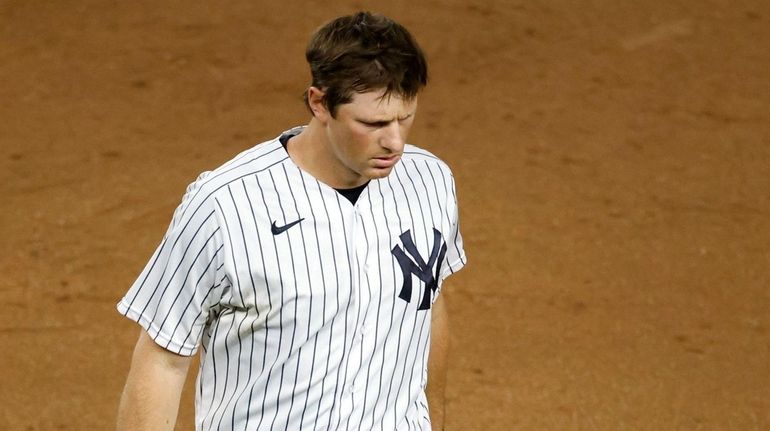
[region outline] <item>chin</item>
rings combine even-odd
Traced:
[[[387,177],[392,171],[392,168],[388,168],[384,169],[369,169],[361,175],[369,179],[379,179]]]

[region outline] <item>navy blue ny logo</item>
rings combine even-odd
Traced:
[[[396,244],[391,251],[398,262],[403,274],[403,285],[398,297],[410,303],[412,295],[412,274],[425,283],[425,289],[418,310],[430,310],[432,293],[436,291],[441,267],[447,250],[447,245],[443,242],[441,233],[433,227],[433,247],[427,262],[423,259],[413,241],[410,230],[405,231],[399,236],[406,252]],[[432,271],[435,264],[435,273]]]

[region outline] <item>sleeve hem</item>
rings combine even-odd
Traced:
[[[197,351],[197,346],[179,343],[161,332],[150,318],[133,308],[122,299],[117,305],[117,310],[123,315],[129,319],[139,324],[158,345],[167,350],[183,356],[193,356]]]
[[[455,273],[459,271],[466,265],[467,261],[465,253],[461,254],[456,261],[451,262],[453,263],[448,263],[442,270],[440,276],[440,281],[443,282],[446,278]]]

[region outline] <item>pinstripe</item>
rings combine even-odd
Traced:
[[[280,356],[283,338],[283,321],[284,287],[282,273],[279,267],[279,289],[281,292],[281,306],[279,310],[279,328],[278,345],[276,353],[276,361]],[[264,420],[265,405],[270,379],[277,363],[273,361],[267,375],[267,380],[265,384],[264,391],[262,398],[262,407],[260,413],[260,420],[257,426],[257,431],[261,426],[263,418]],[[266,202],[263,189],[259,181],[256,181],[262,197],[262,201],[265,206],[265,210],[269,218],[271,219],[269,206]],[[276,240],[273,236],[273,249],[275,253],[276,261],[280,268],[280,261],[277,250]],[[277,415],[279,406],[277,404],[275,410]],[[270,425],[273,428],[274,423]]]
[[[275,141],[271,141],[272,145],[266,145],[262,148],[256,147],[252,149],[255,153],[260,150],[264,150],[264,153],[256,157],[246,160],[241,160],[245,155],[250,154],[250,151],[241,154],[230,162],[224,165],[213,174],[206,178],[209,182],[213,182],[220,177],[221,177],[244,166],[255,163],[261,158],[280,150],[280,146],[275,145]],[[231,182],[252,174],[256,172],[251,172],[231,180],[221,186],[227,186]],[[191,198],[194,202],[202,188],[199,188]],[[283,159],[275,163],[282,163]],[[180,215],[184,216],[184,212]],[[194,210],[197,211],[198,207]],[[207,197],[210,197],[210,193]]]
[[[446,190],[446,183],[444,183],[443,195],[439,194],[437,183],[434,176],[431,167],[430,169],[431,164],[426,161],[425,160],[426,170],[430,175],[433,185],[436,196],[447,196],[448,194]],[[439,204],[443,209],[443,216],[448,220],[452,220],[452,214],[450,214],[449,209],[446,205],[441,205],[439,200]],[[453,242],[458,253],[462,253],[456,242],[457,237]],[[446,266],[452,274],[454,271],[451,265],[446,265]],[[442,179],[445,177],[441,175]]]
[[[424,157],[432,159],[438,161],[440,161],[440,159],[424,150],[419,151],[411,150],[406,150],[402,153],[406,155],[411,155]]]
[[[441,212],[447,219],[452,219],[448,209],[446,205],[443,205],[441,201],[438,197],[440,196],[435,178],[432,171],[431,166],[427,161],[424,161],[425,169],[428,173],[431,179],[431,181],[437,202],[437,205]]]
[[[231,392],[225,411],[229,411],[231,403],[236,405],[245,392],[249,387],[253,370],[253,360],[248,360],[248,373],[242,389],[238,390],[241,385],[240,372],[242,362],[243,344],[240,333],[243,333],[243,325],[247,323],[252,326],[252,332],[254,321],[249,315],[252,311],[258,319],[260,314],[258,305],[252,308],[246,308],[246,302],[243,296],[243,289],[238,289],[241,300],[240,306],[246,310],[243,315],[238,325],[238,343],[239,349],[235,387]],[[247,268],[253,268],[250,255],[243,222],[238,206],[238,202],[233,194],[231,186],[228,184],[228,190],[238,223],[240,230],[244,253]],[[254,294],[254,302],[258,304],[258,299],[256,289],[256,284],[254,280],[252,271],[248,271],[251,285],[251,289]],[[237,260],[234,260],[233,265],[236,276],[236,285],[242,286],[238,275]],[[254,337],[248,337],[250,342],[250,353],[248,357],[253,359]],[[235,429],[235,415],[231,415],[230,420],[231,429]],[[220,429],[225,415],[222,414],[217,428]],[[240,179],[240,182],[245,192],[244,180]]]
[[[416,362],[417,352],[419,345],[415,349],[415,360],[410,362],[408,358],[411,351],[415,333],[418,325],[417,321],[420,314],[423,316],[423,324],[429,313],[427,312],[421,314],[415,307],[414,312],[413,326],[411,333],[403,364],[403,369],[401,373],[401,379],[399,383],[398,393],[401,393],[404,381],[406,377],[407,364]],[[419,207],[418,213],[422,222],[422,226],[427,226],[425,219],[425,213],[421,199],[416,199]],[[413,180],[410,175],[405,175],[411,184],[415,196],[419,196],[419,194]],[[427,229],[422,229],[425,237],[425,244],[426,248],[430,247],[430,243]],[[407,389],[412,387],[412,382],[413,372],[409,374],[409,382]],[[401,181],[401,176],[396,176],[404,189],[404,193],[407,194],[405,187]],[[422,335],[422,329],[424,325],[420,323],[420,333],[418,336],[418,341]],[[410,208],[410,215],[412,215],[412,225],[415,226],[414,216]],[[416,237],[414,241],[418,241]],[[415,235],[417,234],[413,231]]]
[[[213,426],[214,421],[219,414],[222,417],[220,412],[224,409],[224,400],[228,391],[228,386],[230,383],[231,359],[230,352],[227,341],[224,342],[225,352],[225,360],[224,364],[225,375],[221,387],[221,396],[219,400],[216,404],[217,406],[209,417],[210,417],[210,426]],[[230,323],[227,330],[224,335],[225,340],[226,339],[230,338],[232,330],[234,326],[234,319],[229,319]],[[222,315],[235,313],[233,309],[228,309],[221,314]],[[216,391],[212,395],[212,404],[216,396]],[[214,351],[213,355],[216,355],[216,351]]]
[[[457,202],[456,194],[454,184],[454,180],[450,173],[449,179],[450,177],[451,188],[447,187],[446,182],[446,178],[442,177],[445,185],[445,189],[450,189],[452,192],[452,196],[455,202]],[[458,255],[462,257],[464,256],[464,254],[458,242],[459,236],[455,236],[454,245]],[[462,262],[465,263],[464,259],[461,259]],[[451,266],[450,269],[451,272]]]
[[[227,392],[227,384],[229,383],[230,365],[230,353],[227,342],[224,343],[225,351],[225,370],[224,385],[222,385],[222,394],[217,406],[210,418],[210,425],[213,426],[213,421],[219,413],[218,412],[225,407],[223,402]],[[232,242],[232,231],[225,219],[225,229],[228,233],[227,237],[230,245],[230,250],[234,249]],[[229,338],[234,322],[234,320],[230,320],[230,325],[225,335],[225,339]],[[214,200],[220,213],[224,213],[222,206],[218,199],[215,198]],[[240,286],[237,270],[235,273],[236,279],[236,286]],[[212,404],[209,409],[213,408],[214,398],[216,395],[216,390],[212,394]],[[236,372],[239,372],[239,367],[236,367]],[[232,312],[232,310],[227,310],[226,312]],[[227,187],[228,191],[230,190],[229,185]],[[239,344],[239,351],[240,349],[240,342]]]
[[[236,368],[235,387],[230,392],[230,396],[227,403],[224,407],[223,412],[228,410],[235,397],[241,383],[240,374],[242,361],[243,347],[241,336],[243,323],[247,323],[248,313],[245,313],[238,325],[238,329],[236,333],[238,340],[238,359]],[[248,268],[252,267],[245,235],[243,223],[237,203],[232,191],[231,183],[227,187],[228,193],[231,200],[240,231],[240,236],[243,243],[244,257]],[[241,301],[239,306],[245,308],[245,301],[241,287],[241,283],[238,269],[238,260],[233,260],[233,266],[236,280],[237,290]],[[220,429],[225,416],[222,412],[218,423],[217,428]],[[231,250],[235,250],[232,241],[232,231],[226,226],[231,235],[229,235]],[[250,280],[254,290],[254,284],[253,273],[249,270]],[[231,416],[231,427],[234,428],[234,416]],[[249,377],[251,374],[251,364],[249,367]],[[258,307],[254,307],[253,309],[258,312]],[[253,346],[253,337],[250,337]],[[244,388],[248,386],[248,380]],[[254,301],[258,300],[255,296]]]
[[[375,296],[378,298],[377,305],[377,309],[374,328],[375,332],[374,339],[378,340],[379,330],[380,314],[383,297],[382,292]],[[365,387],[369,388],[370,382],[370,378],[372,367],[371,365],[374,361],[376,352],[373,352],[369,359],[369,365],[366,369],[366,378]],[[361,416],[358,422],[359,426],[363,423],[367,407],[367,399],[370,391],[367,390],[364,394],[363,405],[361,409]],[[374,236],[376,245],[374,250],[379,250],[380,246],[379,231],[377,227],[378,223],[372,223],[374,231]],[[371,216],[371,220],[375,221],[374,206],[370,191],[367,195],[369,210]],[[381,266],[378,261],[377,268],[377,279],[380,286],[385,284],[382,277]],[[364,230],[365,238],[367,245],[367,261],[368,259],[368,252],[371,247],[368,236],[366,236],[366,230]],[[367,284],[369,288],[370,296],[370,304],[372,299],[371,288],[371,282],[368,277],[368,272],[366,272]],[[376,181],[369,187],[372,188],[376,184],[378,191],[381,197],[380,181]],[[374,405],[372,408],[372,423],[374,420]],[[383,346],[383,362],[384,360],[384,352],[385,346]],[[375,257],[379,260],[379,256]]]
[[[445,176],[441,176],[443,188],[443,195],[441,196],[447,196],[449,193],[447,189],[447,185]],[[447,211],[447,216],[446,214],[447,219],[452,220],[452,216],[449,212],[449,207],[445,210]],[[449,265],[445,266],[449,269],[450,273],[454,273],[453,269],[451,265]],[[461,250],[457,247],[456,242],[456,238],[455,241],[455,249],[459,252],[457,253],[461,253]]]
[[[285,370],[286,362],[282,362],[281,368],[278,393],[276,397],[276,412],[271,425],[271,429],[274,429],[274,424],[280,410],[281,392],[284,387],[283,383]],[[289,246],[289,261],[294,280],[296,280],[296,275],[294,261],[293,247]],[[297,326],[295,323],[292,328],[291,340],[289,344],[289,353],[293,350]],[[272,171],[268,171],[274,189],[277,195],[280,195],[273,176]],[[281,214],[284,220],[286,220],[286,214],[281,198],[278,201]],[[294,318],[290,321],[297,322],[297,302],[293,300],[294,306]],[[296,283],[294,284],[295,292],[295,298],[299,298],[299,294]],[[282,292],[285,287],[282,281],[281,286]],[[289,235],[289,242],[291,242],[291,235]],[[283,322],[283,318],[281,316],[281,322]],[[283,310],[283,305],[281,310]]]
[[[362,284],[360,278],[365,277],[369,296],[371,302],[371,285],[368,279],[368,272],[359,270],[358,269],[359,279],[359,289]],[[364,240],[367,244],[364,262],[367,262],[369,258],[369,249],[370,251],[369,242],[366,233],[366,229],[363,224],[363,220],[359,217],[361,220],[361,230],[364,236]],[[359,354],[359,369],[363,368],[364,359],[363,338],[359,342],[361,346]],[[353,410],[347,417],[345,429],[350,430],[350,421],[353,415]],[[366,401],[368,391],[364,391],[362,414],[365,411]],[[368,308],[365,308],[363,320],[365,325]],[[358,300],[359,310],[357,314],[357,320],[360,313],[361,303],[364,301]],[[357,324],[355,327],[357,332],[362,331]],[[358,265],[360,269],[360,262],[358,262]],[[367,377],[367,386],[368,384],[368,375]]]
[[[118,306],[120,312],[143,325],[159,343],[180,354],[193,354],[200,344],[202,355],[196,391],[196,429],[239,430],[417,430],[429,426],[428,409],[423,392],[430,334],[430,310],[417,310],[426,285],[396,261],[390,249],[403,245],[400,237],[409,230],[413,243],[409,256],[424,266],[432,252],[432,229],[438,229],[450,248],[442,263],[442,274],[456,271],[466,262],[457,228],[454,180],[445,164],[426,151],[409,146],[389,177],[371,181],[353,204],[296,166],[277,139],[247,150],[211,173],[205,173],[189,186],[165,236],[138,278]],[[409,301],[398,296],[406,276],[416,290]],[[285,232],[271,233],[271,223],[288,226]]]
[[[332,396],[332,403],[329,414],[328,426],[334,413],[334,408],[338,391],[339,381],[339,368],[336,378],[336,382],[335,389]],[[326,198],[324,198],[321,183],[316,180],[317,189],[321,198],[324,210],[327,220],[331,220],[326,202]],[[332,226],[329,224],[330,247],[332,254],[332,262],[337,262],[336,248],[334,247]],[[335,283],[338,284],[340,279],[338,265],[331,265],[334,267]],[[339,312],[341,306],[339,294],[339,288],[336,292],[337,307],[335,311],[336,316]],[[334,321],[337,319],[333,319],[330,328],[329,342],[331,346],[334,331]],[[316,421],[320,413],[320,407],[323,400],[323,395],[320,400],[316,414]],[[327,375],[328,377],[329,365],[331,362],[331,350],[327,359]],[[347,324],[347,314],[346,312],[344,324]],[[343,347],[343,358],[339,361],[341,362],[344,357],[345,347]],[[324,384],[326,380],[326,375],[321,383]]]
[[[262,364],[260,375],[263,373],[267,362],[267,342],[269,334],[269,325],[264,325],[264,331],[265,339],[263,351]],[[247,200],[254,224],[255,230],[259,227],[256,219],[254,207],[247,188],[246,187],[245,182],[243,182],[244,190],[244,194]],[[260,258],[262,266],[262,273],[267,273],[267,267],[264,256],[262,243],[259,235],[255,234],[258,243],[260,254]],[[267,295],[268,305],[267,315],[269,315],[273,308],[270,290],[270,284],[266,276],[265,281],[265,287]],[[253,390],[256,386],[253,385],[249,393],[249,397],[247,405],[247,411],[252,404],[253,394]],[[248,429],[248,424],[252,415],[247,413],[244,429]],[[252,358],[253,356],[253,342],[255,337],[252,337]],[[254,175],[254,179],[257,183],[258,181],[256,174]],[[257,297],[255,288],[255,301]],[[254,331],[254,327],[252,325],[252,331]],[[252,324],[256,323],[256,319]]]
[[[430,217],[432,226],[438,226],[433,214],[434,209],[439,208],[438,202],[434,207],[431,201],[431,194],[428,189],[421,171],[417,166],[417,162],[413,160],[414,169],[417,173],[419,177],[425,192],[425,196],[427,196],[428,206],[428,213]],[[425,214],[421,207],[421,214]],[[437,196],[434,196],[434,199],[437,199]],[[426,232],[427,235],[427,229]]]
[[[302,182],[303,190],[307,199],[308,208],[310,209],[313,226],[313,231],[315,234],[317,257],[321,268],[324,267],[318,232],[317,218],[313,207],[304,177],[297,166],[296,168]],[[321,283],[323,292],[322,309],[322,321],[325,320],[326,312],[327,291],[325,277],[321,277]],[[307,403],[309,399],[309,393],[306,394],[302,412],[300,419],[300,427],[304,427],[304,421],[307,408]],[[312,358],[316,358],[317,345],[319,334],[314,335]],[[316,360],[311,361],[311,369],[309,379],[312,385],[312,378],[315,368]],[[323,388],[325,381],[324,377],[321,384],[321,393],[323,393]],[[308,321],[308,334],[311,331],[310,318]],[[319,397],[318,406],[320,410],[321,399]],[[310,268],[308,263],[308,279],[310,278],[309,273]],[[328,367],[330,353],[326,361]],[[316,414],[315,424],[318,419],[318,413]]]
[[[162,298],[173,280],[177,272],[184,262],[184,258],[192,245],[194,240],[197,236],[206,223],[211,217],[215,213],[212,211],[204,220],[198,227],[182,253],[182,257],[172,273],[169,277],[168,283],[166,285],[160,295]],[[154,289],[150,299],[154,298],[155,295],[163,280],[161,277]],[[140,313],[144,314],[146,310],[150,303],[150,301],[148,301],[143,308]]]
[[[455,248],[458,254],[461,256],[463,263],[465,263],[464,257],[464,253],[463,252],[460,245],[458,243],[459,236],[456,236],[454,242]],[[454,181],[453,177],[450,176],[452,183],[452,195],[455,202],[457,201],[455,187]]]
[[[350,350],[353,346],[354,340],[348,336],[348,327],[347,322],[351,304],[354,299],[358,300],[358,297],[354,295],[353,277],[351,273],[349,277],[350,283],[350,294],[348,303],[345,310],[345,316],[344,320],[346,323],[344,330],[344,338],[343,359],[345,363],[344,371],[341,366],[337,374],[337,384],[335,388],[335,394],[334,401],[337,402],[337,394],[340,387],[339,380],[340,373],[343,377],[342,388],[347,387],[347,381],[348,367],[351,355],[348,349],[348,341],[350,341]],[[343,212],[339,195],[335,195],[340,216],[339,218],[341,222],[348,268],[352,264],[349,248],[349,242],[347,234],[348,230],[345,224]],[[356,317],[356,323],[351,327],[354,335],[358,325],[358,317]],[[339,426],[342,418],[338,412],[335,428]],[[347,395],[343,393],[339,397]],[[334,403],[331,410],[334,410]],[[331,414],[330,419],[329,426],[331,422]]]
[[[195,263],[202,255],[209,243],[219,230],[219,228],[208,237],[196,255],[185,276],[182,280],[182,284],[189,278]],[[170,305],[173,308],[184,290],[179,289]],[[164,327],[167,320],[172,313],[168,312],[161,322],[159,326]],[[208,269],[216,257],[216,255],[211,258],[206,266]],[[196,282],[195,286],[197,286],[206,273],[202,273]],[[158,310],[155,310],[152,318],[153,322],[158,316]],[[161,299],[165,295],[166,289],[161,295]]]
[[[181,231],[186,231],[188,224],[194,219],[193,217],[206,201],[216,192],[223,187],[227,186],[230,182],[235,181],[249,175],[257,173],[268,169],[288,159],[288,154],[286,156],[274,163],[258,170],[249,172],[227,182],[214,189],[204,198],[201,201],[195,209],[187,222],[181,227]],[[175,213],[172,223],[172,227],[176,225],[179,218],[183,218],[190,207],[185,206],[180,206]],[[153,257],[151,263],[144,279],[141,283],[142,286],[154,267],[161,253],[156,253]],[[257,161],[263,157],[279,149],[280,149],[280,146],[260,156],[240,164],[239,167]],[[197,187],[194,194],[189,198],[185,197],[187,201],[192,202],[198,197],[198,194],[204,187]],[[216,174],[210,180],[207,175],[205,179],[210,181],[220,176],[233,170],[234,169],[228,169],[223,172]],[[177,243],[182,236],[181,235],[176,237],[176,239],[172,245],[171,250],[175,249]],[[163,248],[159,247],[158,251],[165,249],[167,237],[164,240],[162,244]],[[129,307],[133,306],[133,302],[136,297],[135,295],[129,303]],[[211,214],[204,220],[197,230],[199,230]],[[146,304],[144,309],[139,314],[144,314],[146,308]],[[270,142],[274,145],[277,140]],[[265,145],[265,148],[269,148],[269,145]],[[178,210],[182,208],[182,212]],[[155,288],[159,287],[159,283]]]
[[[206,298],[214,291],[214,289],[222,287],[223,284],[225,284],[225,280],[229,281],[226,275],[222,277],[219,283],[211,287],[207,293]],[[203,331],[207,328],[201,324],[198,335],[194,339],[202,339]],[[207,347],[207,343],[201,343],[201,345],[206,352]],[[190,337],[192,330],[192,326],[191,328],[186,338]],[[199,316],[204,313],[200,312]]]
[[[159,257],[162,251],[165,250],[168,239],[168,233],[163,239],[151,258],[146,270],[140,276],[140,280],[136,284],[143,286],[152,273],[153,275],[155,266],[160,261]],[[133,306],[134,302],[142,291],[136,289],[128,292],[123,300],[127,300],[129,308]],[[126,299],[131,298],[130,301]]]
[[[210,369],[213,374],[213,388],[211,392],[212,394],[216,394],[217,384],[218,381],[217,376],[217,372],[216,355],[215,353],[211,355],[211,365]],[[216,320],[215,325],[212,332],[212,337],[211,342],[215,344],[217,336],[219,333],[218,329],[222,320]],[[210,411],[213,406],[214,398],[212,395],[211,402],[208,407],[204,412],[204,418]]]
[[[203,297],[201,302],[205,302],[214,290],[221,286],[223,280],[211,286]],[[193,330],[195,327],[194,325],[190,325],[188,332],[182,340],[182,344],[188,340],[189,340]],[[172,332],[171,336],[169,340],[171,340],[179,327],[182,321],[180,318],[175,326]],[[183,314],[189,309],[192,304],[195,297],[191,295],[190,299],[185,307]],[[216,270],[217,274],[221,270],[224,265],[225,264],[221,264]],[[197,321],[203,314],[203,312],[199,312],[195,319]],[[221,247],[217,250],[217,254],[222,250],[223,246],[219,246]],[[203,325],[200,325],[201,330],[203,329]],[[169,349],[168,344],[165,348]],[[177,350],[175,353],[180,354]]]
[[[393,385],[396,381],[395,375],[399,361],[402,335],[405,318],[400,321],[396,357],[396,363],[393,368],[388,395],[386,399],[386,406],[390,405],[390,396]],[[406,203],[410,220],[411,220],[411,225],[414,225],[414,221],[412,217],[412,210],[408,199],[406,199],[407,194],[402,182],[401,183],[400,174],[403,169],[394,169],[392,176],[397,180],[403,193],[403,199]],[[398,410],[393,408],[394,421],[394,425],[398,425]],[[397,207],[398,203],[394,193],[394,205]],[[403,227],[400,224],[399,231],[403,231]],[[405,359],[408,355],[408,351],[409,347],[407,347],[407,352],[405,355]],[[401,387],[399,383],[399,392]]]
[[[422,313],[422,320],[418,337],[418,343],[416,346],[414,364],[418,363],[422,364],[426,362],[426,353],[429,346],[430,330],[425,330],[426,325],[430,324],[429,313]],[[413,378],[415,373],[420,372],[420,381],[416,384],[420,387],[422,387],[422,377],[423,367],[414,367],[409,377],[409,383],[408,388],[413,388]],[[423,340],[423,330],[426,334]],[[423,353],[419,354],[422,346]]]
[[[441,207],[437,203],[435,206],[430,204],[430,200],[431,195],[425,182],[424,177],[421,171],[417,166],[417,162],[413,161],[415,169],[419,177],[424,189],[425,194],[428,198],[429,208],[427,212],[430,217],[432,226],[439,226],[439,224],[436,220],[434,216],[433,212]],[[426,334],[426,340],[421,340],[421,337],[417,337],[422,341],[418,344],[418,358],[419,356],[419,346],[424,346],[426,350],[427,348],[430,337],[430,330]],[[421,209],[421,213],[423,217],[426,212]],[[421,328],[421,332],[425,325],[424,321]],[[434,199],[439,197],[434,195]]]
[[[229,408],[241,383],[240,377],[243,351],[243,341],[241,337],[241,331],[242,325],[247,321],[248,313],[243,313],[243,317],[238,324],[238,328],[236,334],[238,341],[238,350],[234,388],[229,390],[229,398],[221,413],[217,428],[221,428],[221,424],[225,417],[225,413]],[[247,269],[252,267],[249,256],[248,247],[246,243],[242,219],[232,191],[231,183],[227,187],[228,193],[233,203],[233,209],[234,209],[244,247],[244,256]],[[245,301],[243,295],[242,285],[239,274],[237,260],[233,260],[233,266],[236,280],[237,290],[241,301],[237,306],[245,308]],[[234,427],[234,416],[231,416],[231,427]],[[234,317],[231,323],[231,328],[235,321]],[[253,285],[253,279],[251,279],[251,273],[249,270],[250,278]],[[231,364],[228,360],[228,370]],[[231,241],[231,250],[234,249]],[[229,239],[232,241],[232,234]],[[230,231],[229,226],[226,230]],[[258,310],[258,307],[252,308]]]
[[[295,379],[291,394],[291,401],[289,409],[287,413],[287,417],[286,424],[290,423],[291,413],[294,403],[294,398],[296,394],[296,385],[299,374],[300,365],[301,361],[302,347],[299,347],[297,355],[297,366],[295,372]],[[305,263],[307,284],[309,284],[310,280],[309,269],[309,265],[307,257],[307,248],[305,245],[305,241],[303,225],[300,223],[298,227],[302,241],[302,246],[298,248],[303,251]],[[297,220],[301,217],[299,212],[297,202],[292,187],[288,187],[294,207]],[[308,337],[310,334],[310,327],[312,319],[312,309],[313,301],[309,301],[309,313],[307,326]],[[291,183],[284,163],[281,166],[283,170],[286,181],[286,184],[290,185]],[[296,312],[297,308],[297,303],[295,300],[295,316],[294,320],[298,321]],[[292,347],[294,343],[294,332],[292,338]],[[295,291],[297,290],[296,285],[296,273],[295,276]],[[294,330],[296,330],[297,325],[294,325]],[[303,391],[306,395],[307,398],[307,391]],[[311,381],[312,379],[312,371],[311,373]],[[299,296],[298,291],[296,296]]]
[[[377,412],[376,412],[382,393],[383,373],[385,369],[385,360],[386,356],[388,339],[383,342],[382,353],[382,363],[380,367],[380,377],[379,388],[375,402],[372,411],[372,421],[370,429],[374,429],[374,423]],[[393,238],[390,228],[390,223],[387,216],[386,206],[384,205],[385,197],[382,192],[382,181],[378,181],[377,184],[382,206],[384,223],[383,224],[388,234],[387,235],[388,238]],[[396,296],[392,294],[392,303],[389,323],[388,324],[388,333],[392,330],[394,320]],[[395,262],[393,259],[389,259],[393,279],[397,280]],[[402,224],[398,211],[393,211],[397,218],[400,233]],[[395,194],[389,180],[386,180],[391,191],[391,195]],[[383,277],[381,267],[378,266],[378,273],[382,281]],[[379,329],[380,320],[378,316],[378,324],[375,328]],[[380,247],[379,242],[377,247]],[[386,412],[383,409],[383,414]],[[374,225],[376,229],[377,224]],[[372,215],[374,219],[373,211]],[[379,232],[378,237],[379,240]]]
[[[418,335],[418,341],[415,361],[419,358],[423,359],[427,352],[430,341],[430,330],[426,331],[425,340],[422,336],[422,333],[426,325],[426,321],[429,322],[428,317],[428,313],[423,313],[423,321],[420,328],[420,335]],[[435,219],[433,213],[434,210],[440,210],[440,206],[437,201],[435,205],[431,205],[430,200],[431,194],[428,189],[423,175],[421,171],[417,166],[416,160],[413,160],[415,170],[417,173],[423,186],[425,194],[428,198],[429,208],[428,213],[430,216],[432,226],[437,226],[439,225]],[[414,374],[414,370],[410,376],[410,382],[409,387],[412,387],[412,378]],[[422,372],[421,370],[420,385],[422,385]],[[420,213],[424,216],[425,212],[421,209]],[[423,350],[422,354],[420,354],[420,346]],[[434,194],[434,198],[437,200],[438,196]],[[425,360],[421,360],[421,362],[425,362]]]
[[[246,172],[241,174],[237,177],[231,179],[225,183],[220,185],[213,190],[208,193],[209,194],[204,197],[200,199],[205,202],[211,198],[215,193],[219,192],[222,188],[226,187],[231,183],[242,179],[249,176],[257,174],[262,172],[267,171],[271,168],[284,162],[288,157],[285,157],[265,167],[255,170],[250,170]],[[193,216],[199,210],[203,203],[200,203],[193,211]],[[199,190],[204,189],[201,187]],[[192,217],[189,219],[192,220]]]
[[[242,179],[243,178],[268,170],[274,166],[284,162],[289,157],[287,156],[265,167],[254,170],[250,170],[244,173],[239,174],[239,176],[230,179],[212,190],[205,196],[197,199],[201,201],[194,210],[187,223],[183,228],[184,230],[197,212],[205,202],[207,202],[215,193],[219,192],[222,188],[226,187],[231,183]],[[195,201],[199,192],[205,188],[202,186],[197,188],[194,196],[189,200]],[[214,180],[206,177],[206,184],[211,184]],[[181,216],[184,218],[186,211],[190,208],[186,206]],[[221,176],[221,173],[214,176],[217,177]],[[259,158],[252,160],[252,162],[258,160]]]
[[[219,231],[218,227],[206,240],[196,255],[192,260],[191,264],[181,282],[183,285],[190,277],[190,275],[198,259],[202,256],[208,245],[214,237]],[[174,298],[169,307],[173,308],[183,292],[183,289],[178,289]],[[168,288],[175,277],[171,277],[159,300],[161,301],[168,291]],[[165,324],[169,316],[171,316],[171,312],[168,312],[161,322],[159,326],[161,328],[165,327]],[[205,268],[209,268],[216,258],[216,253],[209,261]],[[203,272],[194,285],[197,286],[206,274]],[[153,322],[157,317],[158,310],[155,310],[152,318]]]
[[[140,285],[144,285],[146,279],[155,267],[156,262],[160,256],[160,253],[156,253],[152,258],[149,268],[144,279],[141,281]],[[176,210],[172,222],[172,226],[176,225],[179,218],[183,218],[186,213],[187,207],[185,207],[183,211]],[[279,148],[276,148],[267,153],[243,163],[240,166],[255,162]],[[200,204],[193,210],[193,215],[196,214],[205,201],[218,189],[217,189],[208,194],[205,199],[202,199]],[[200,187],[196,189],[195,194],[190,197],[188,201],[194,201],[201,189]],[[167,238],[164,238],[163,242],[157,251],[159,251],[165,248]],[[177,237],[177,239],[174,243],[171,248],[174,249],[176,245],[176,241],[181,237]],[[280,160],[275,163],[279,163],[288,158],[288,154],[284,159]],[[186,231],[187,224],[181,229]],[[192,215],[189,219],[188,224],[193,219]],[[217,174],[212,179],[216,178],[222,174]],[[234,162],[240,158],[236,157],[232,162]],[[269,148],[269,145],[265,145],[264,148]],[[203,173],[199,178],[204,177]],[[133,298],[130,304],[133,305]],[[259,146],[253,149],[257,150]],[[266,169],[273,165],[269,165]],[[230,172],[230,170],[226,170],[226,172]]]
[[[200,284],[203,279],[205,275],[206,270],[212,265],[219,256],[220,252],[223,248],[222,244],[217,250],[214,255],[209,261],[200,277],[197,280],[195,284],[196,288]],[[174,336],[182,321],[180,318],[174,328],[171,332],[168,343],[164,347],[168,349]],[[169,311],[164,318],[159,327],[164,327],[167,320],[171,315],[171,312]],[[180,289],[171,305],[173,307],[179,297],[181,296],[182,290]],[[187,310],[194,299],[194,295],[190,295],[190,299],[184,309]],[[193,326],[191,324],[191,329]]]

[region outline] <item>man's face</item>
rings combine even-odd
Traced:
[[[362,184],[369,180],[386,177],[399,161],[403,152],[408,133],[413,122],[417,106],[417,99],[405,100],[396,95],[382,98],[383,90],[354,94],[351,102],[339,105],[335,117],[326,117],[325,129],[331,154],[336,162],[336,166],[331,166],[334,175],[344,187],[354,187]]]

